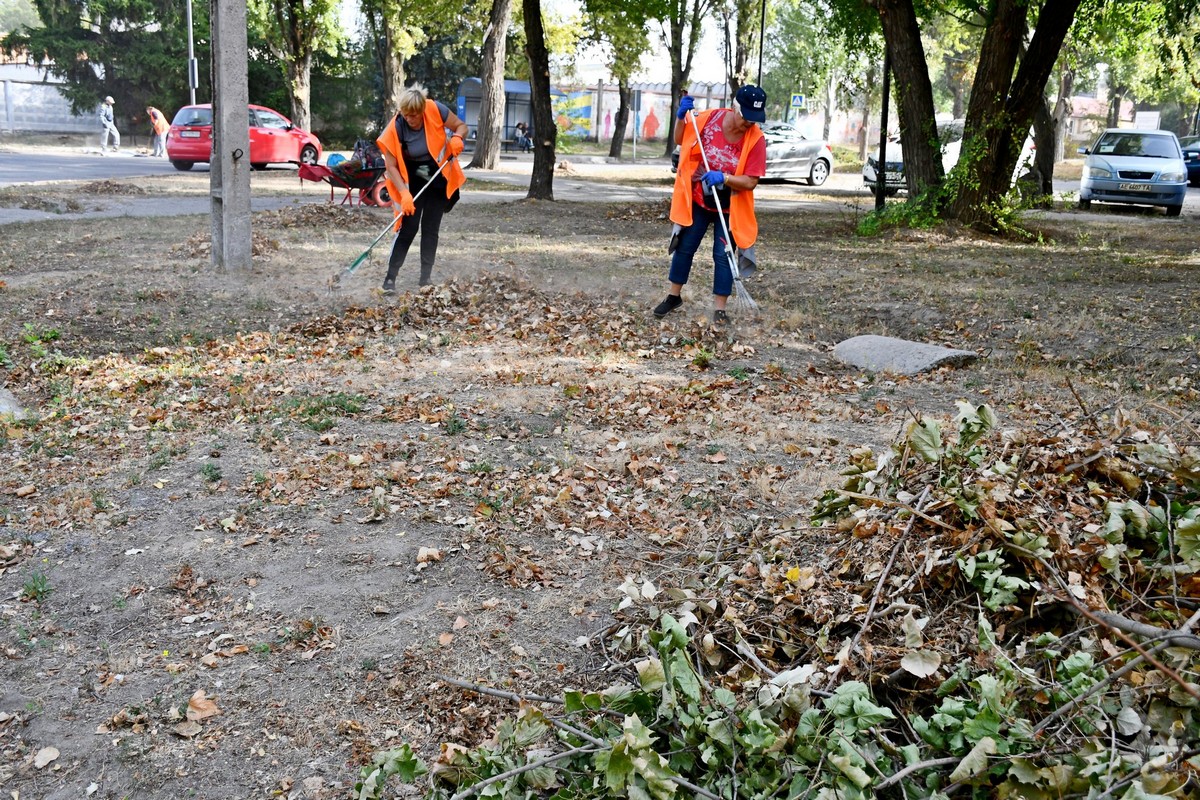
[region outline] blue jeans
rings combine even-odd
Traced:
[[[694,258],[710,225],[715,225],[713,247],[714,274],[713,279],[713,295],[728,297],[732,293],[733,285],[732,273],[726,251],[724,230],[718,220],[718,213],[693,204],[693,221],[691,225],[682,229],[677,248],[672,257],[669,278],[670,283],[687,284]]]

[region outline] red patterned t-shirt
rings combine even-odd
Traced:
[[[734,175],[741,157],[744,138],[734,143],[728,142],[723,133],[722,122],[726,114],[733,113],[728,109],[716,109],[700,131],[700,138],[710,169]],[[765,139],[759,138],[748,155],[744,175],[761,178],[765,175],[766,155]],[[716,209],[711,193],[706,189],[701,181],[705,172],[703,159],[693,175],[693,200],[711,211]],[[728,190],[721,192],[722,209],[728,214]]]

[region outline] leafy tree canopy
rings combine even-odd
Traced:
[[[31,0],[0,0],[0,34],[14,31],[22,27],[37,27],[41,24]]]
[[[142,119],[147,104],[170,110],[187,101],[187,36],[184,4],[174,0],[33,0],[42,27],[25,26],[9,36],[5,44],[9,51],[25,48],[42,63],[48,73],[66,81],[60,89],[76,114],[92,113],[106,95],[114,96],[118,117],[127,120]],[[208,61],[208,26],[207,3],[194,3],[196,57],[204,64]],[[201,83],[207,86],[208,76],[201,70]]]

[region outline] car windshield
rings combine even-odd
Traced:
[[[794,127],[790,125],[781,123],[762,125],[762,131],[765,136],[778,139],[804,139],[805,137]]]
[[[1099,155],[1163,158],[1179,158],[1180,154],[1173,137],[1137,132],[1110,132],[1104,134],[1098,142],[1095,151]]]
[[[212,112],[211,108],[185,107],[178,111],[173,120],[172,124],[178,126],[210,126],[212,123]]]
[[[960,121],[955,121],[938,126],[938,134],[940,143],[943,148],[948,145],[959,141],[963,139],[964,131],[964,124]]]

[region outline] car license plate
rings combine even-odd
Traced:
[[[1121,183],[1118,187],[1119,191],[1149,192],[1152,188],[1151,184],[1137,183]]]
[[[180,132],[180,138],[200,138],[201,135],[199,131],[192,131],[186,130]]]

